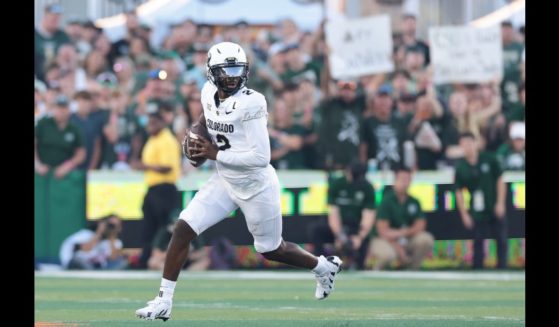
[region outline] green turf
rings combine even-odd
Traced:
[[[525,326],[525,284],[524,280],[504,281],[477,280],[473,281],[369,278],[360,278],[345,271],[336,282],[336,290],[331,297],[323,301],[314,300],[314,282],[311,275],[308,280],[217,280],[200,277],[180,280],[175,294],[172,318],[165,323],[161,321],[150,322],[137,320],[133,312],[154,297],[159,285],[159,279],[142,280],[80,279],[35,277],[35,322],[62,322],[86,326],[135,326],[158,325],[166,327],[179,326],[310,326],[333,327],[374,326],[425,326],[436,327],[467,326]]]

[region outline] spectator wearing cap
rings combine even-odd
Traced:
[[[52,113],[52,117],[47,116],[40,120],[35,128],[35,171],[40,175],[45,175],[52,171],[55,178],[60,179],[64,178],[70,172],[75,169],[85,160],[86,152],[83,145],[82,134],[78,127],[70,122],[70,117],[69,102],[67,97],[63,95],[59,95],[56,99]]]
[[[434,238],[426,229],[427,221],[419,201],[408,192],[412,179],[412,173],[409,169],[398,167],[395,172],[393,188],[385,190],[382,200],[378,208],[376,228],[373,232],[374,237],[371,246],[371,253],[375,259],[374,270],[382,269],[397,259],[403,267],[408,267],[412,269],[419,269],[426,256],[432,251],[434,244]]]
[[[402,16],[401,25],[402,38],[404,46],[409,49],[411,48],[415,51],[419,51],[424,59],[424,66],[429,65],[430,61],[430,55],[429,46],[425,42],[421,40],[416,37],[417,31],[417,19],[415,15],[407,13]]]
[[[406,130],[400,119],[392,115],[392,108],[393,102],[390,87],[383,85],[378,90],[373,100],[373,114],[363,120],[361,130],[361,142],[359,148],[359,157],[362,162],[366,162],[370,159],[376,159],[377,163],[381,169],[392,169],[402,161],[402,145],[406,137]]]
[[[525,171],[525,122],[513,122],[510,126],[510,131],[509,135],[510,141],[501,145],[496,153],[503,170]]]
[[[518,89],[521,82],[521,69],[522,57],[524,46],[516,40],[516,33],[510,21],[505,21],[501,23],[501,32],[503,52],[503,64],[504,72],[501,84],[501,92],[503,100],[504,111],[507,112],[515,103],[519,102]]]
[[[154,106],[149,106],[147,130],[149,137],[142,151],[142,160],[131,163],[133,168],[145,172],[145,181],[148,187],[142,206],[143,215],[142,234],[143,249],[140,259],[140,268],[146,268],[150,257],[154,238],[160,228],[166,228],[172,218],[171,214],[177,209],[181,209],[180,197],[175,184],[180,176],[181,149],[179,143],[168,127],[158,107]]]
[[[93,170],[98,168],[101,160],[101,145],[105,120],[105,118],[99,112],[94,110],[94,103],[92,95],[87,91],[80,91],[74,96],[77,106],[77,110],[70,116],[70,121],[79,128],[82,134],[82,138],[86,151],[86,157],[84,161],[79,167],[80,169],[89,170]]]
[[[349,80],[341,80],[337,82],[338,95],[332,98],[324,100],[315,110],[315,125],[314,130],[318,139],[316,146],[317,154],[317,166],[322,169],[344,169],[359,153],[360,131],[360,125],[361,117],[365,107],[365,98],[363,94],[358,93],[356,82]]]
[[[34,43],[35,53],[35,74],[40,80],[44,80],[44,70],[54,61],[59,48],[61,45],[72,42],[68,36],[63,30],[59,29],[60,19],[63,10],[61,6],[57,4],[52,4],[46,6],[39,26],[35,30],[35,39]]]

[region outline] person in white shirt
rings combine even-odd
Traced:
[[[248,79],[249,66],[245,52],[237,43],[223,42],[215,45],[208,50],[207,69],[208,80],[202,89],[201,100],[204,109],[199,123],[207,128],[212,140],[186,134],[184,152],[191,161],[203,158],[215,160],[217,170],[181,213],[169,245],[159,294],[147,306],[136,311],[137,317],[148,320],[161,319],[165,321],[170,318],[174,290],[180,270],[188,256],[190,242],[198,235],[227,217],[234,210],[240,207],[245,217],[248,228],[254,238],[255,249],[267,259],[310,270],[315,273],[317,284],[315,295],[316,299],[324,299],[332,292],[335,278],[341,268],[342,261],[337,256],[317,257],[295,244],[281,239],[282,223],[279,180],[274,169],[270,164],[271,151],[267,126],[267,105],[264,96],[258,92],[244,87]]]

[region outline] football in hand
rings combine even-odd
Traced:
[[[207,159],[203,157],[199,157],[197,158],[191,156],[198,152],[197,145],[192,142],[193,139],[197,139],[204,138],[210,140],[211,138],[208,132],[206,127],[197,122],[194,123],[189,131],[187,131],[183,144],[183,152],[191,164],[195,167],[200,167]]]

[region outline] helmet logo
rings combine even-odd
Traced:
[[[233,57],[229,57],[225,59],[226,63],[229,64],[236,64],[237,62],[237,58]]]

